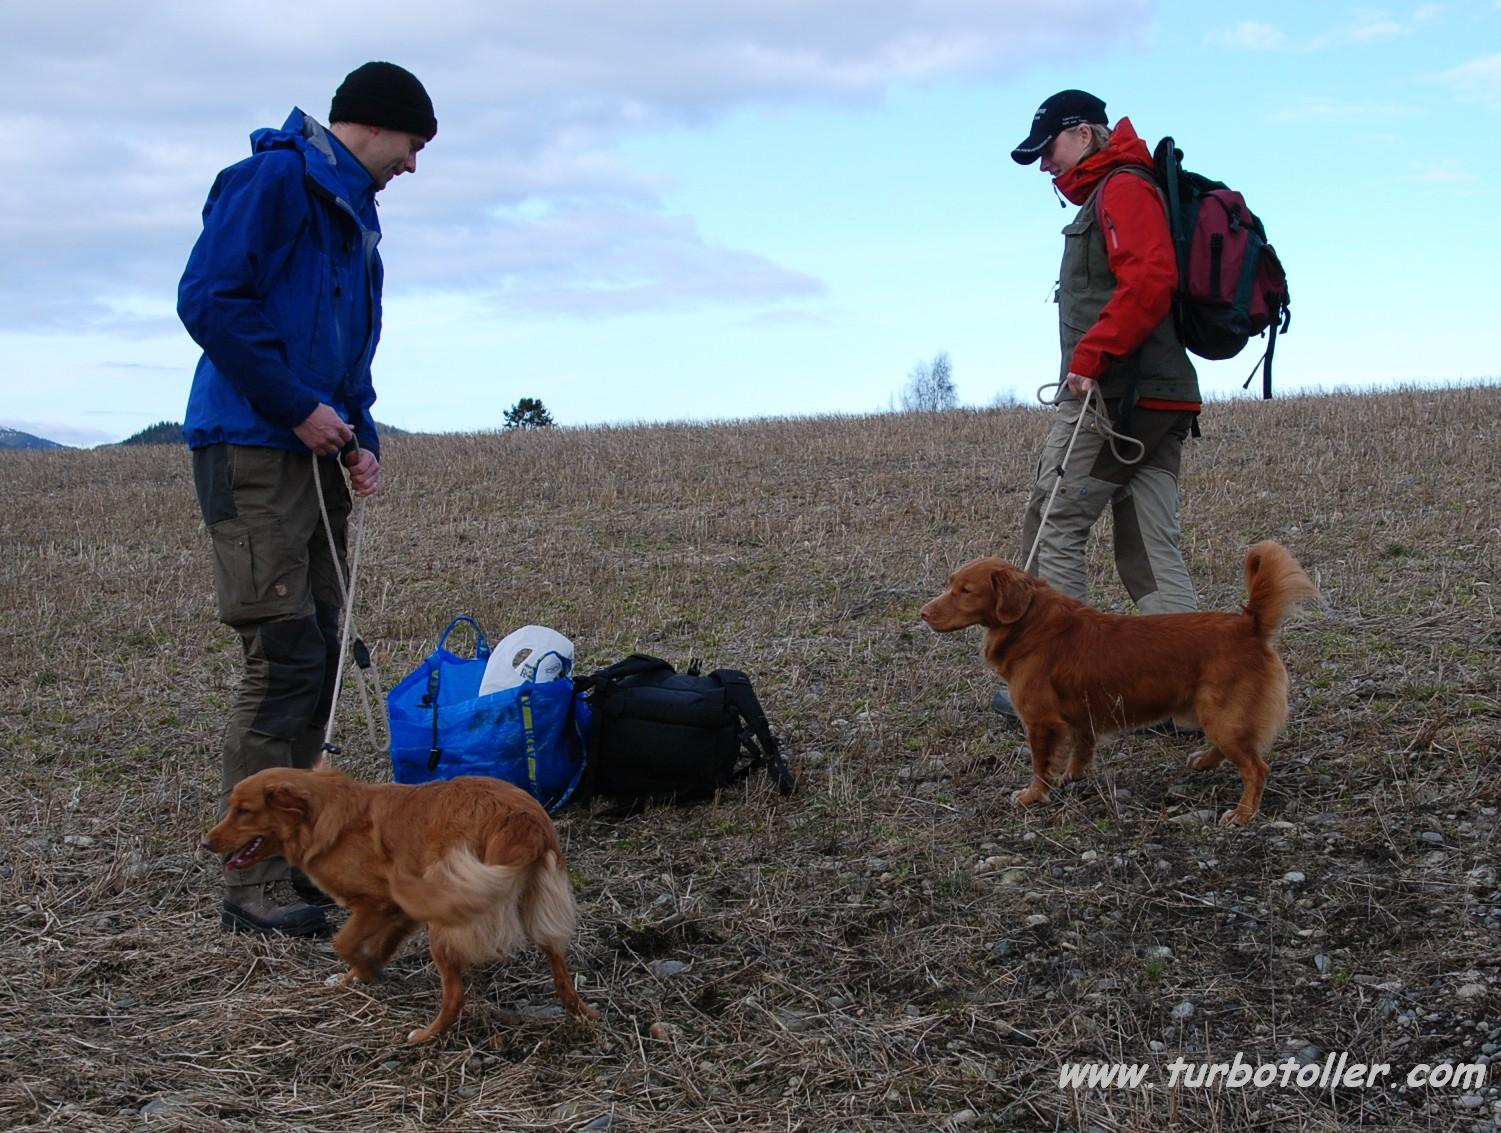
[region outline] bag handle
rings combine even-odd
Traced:
[[[436,646],[439,650],[443,650],[449,636],[460,623],[468,623],[473,629],[476,638],[475,653],[475,659],[486,659],[490,654],[491,648],[485,635],[476,620],[468,614],[455,617],[441,635]]]
[[[429,673],[422,704],[432,708],[432,736],[427,767],[430,773],[436,771],[442,755],[442,748],[439,738],[439,697],[442,669],[442,665],[434,665]],[[490,646],[477,621],[469,615],[459,615],[452,620],[440,636],[437,645],[437,651],[443,651],[450,635],[461,622],[470,624],[476,637],[475,658],[481,661],[489,656]]]
[[[549,650],[536,656],[529,656],[524,664],[532,666],[534,673],[540,670],[543,661],[550,657],[556,657],[560,663],[561,669],[557,679],[570,677],[573,664],[573,659],[556,650]],[[534,676],[524,683],[537,683]]]
[[[720,682],[730,703],[747,723],[748,729],[760,743],[759,750],[748,735],[742,734],[741,741],[753,755],[753,766],[762,761],[777,783],[779,791],[784,796],[791,795],[795,789],[795,780],[770,729],[769,723],[746,673],[737,670],[719,669],[709,675]]]
[[[644,654],[634,653],[628,657],[605,668],[577,679],[574,686],[581,691],[588,691],[606,683],[664,669],[670,673],[676,672],[673,666],[665,660]]]

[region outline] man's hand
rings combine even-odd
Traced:
[[[380,476],[380,466],[378,458],[370,451],[362,447],[353,452],[345,454],[342,461],[349,472],[350,485],[355,495],[362,497],[369,496],[377,490]]]
[[[320,403],[314,411],[300,424],[294,428],[295,435],[313,452],[320,455],[334,455],[354,436],[353,432],[332,407],[325,403]]]
[[[1098,392],[1098,383],[1096,379],[1084,376],[1070,371],[1066,378],[1067,387],[1077,396],[1083,399],[1090,390]]]

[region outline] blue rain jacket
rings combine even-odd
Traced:
[[[252,134],[252,156],[220,172],[203,207],[203,227],[179,285],[178,315],[203,352],[192,381],[183,433],[192,449],[223,442],[308,452],[292,430],[325,401],[352,427],[361,446],[379,455],[379,439],[370,409],[376,398],[369,369],[379,336],[383,271],[377,248],[380,237],[372,177],[344,146],[311,117],[295,107],[281,130],[263,129]]]

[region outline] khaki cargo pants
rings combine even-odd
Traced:
[[[193,450],[193,471],[199,503],[212,543],[219,619],[240,633],[245,671],[224,736],[221,815],[233,785],[254,772],[271,767],[312,767],[318,759],[331,705],[338,658],[341,601],[334,561],[322,520],[310,455],[268,448],[218,444]],[[319,460],[321,483],[341,569],[345,566],[347,521],[352,505],[342,472],[332,457]],[[285,878],[289,868],[281,858],[269,858],[225,875],[228,886],[259,884]]]
[[[1047,521],[1031,570],[1060,591],[1086,601],[1086,548],[1088,533],[1108,504],[1112,509],[1115,564],[1122,583],[1143,613],[1185,612],[1198,609],[1197,597],[1181,554],[1178,514],[1178,482],[1183,446],[1194,420],[1193,412],[1135,409],[1125,433],[1143,443],[1142,459],[1128,464],[1114,456],[1106,436],[1085,423],[1080,429]],[[1080,400],[1062,401],[1040,457],[1035,484],[1025,514],[1019,563],[1025,562],[1082,407]],[[1133,443],[1116,440],[1121,456],[1130,459],[1139,451]],[[1116,405],[1107,405],[1114,420]]]

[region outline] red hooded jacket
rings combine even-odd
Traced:
[[[1125,357],[1138,349],[1150,334],[1169,315],[1179,274],[1164,203],[1154,187],[1138,175],[1112,177],[1098,202],[1110,268],[1117,281],[1114,292],[1095,323],[1077,345],[1068,370],[1094,379],[1103,376],[1111,358]],[[1152,167],[1152,155],[1127,118],[1118,119],[1106,148],[1089,156],[1053,182],[1065,198],[1081,206],[1109,171],[1125,164]],[[1198,410],[1200,404],[1143,398],[1138,403],[1142,408]]]

